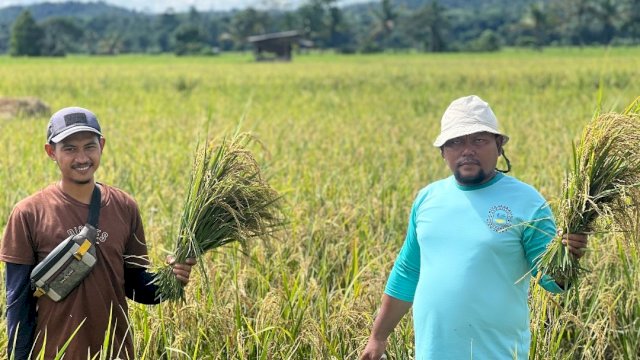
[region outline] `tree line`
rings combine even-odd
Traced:
[[[133,12],[127,15],[115,14],[82,18],[55,16],[37,22],[27,8],[11,24],[9,40],[0,38],[0,50],[15,56],[62,56],[69,53],[106,54],[135,53],[213,54],[223,51],[249,50],[248,36],[296,29],[318,49],[331,49],[342,53],[419,50],[429,52],[456,51],[495,51],[504,46],[530,46],[540,49],[546,46],[635,45],[640,43],[640,0],[554,0],[529,2],[517,8],[495,4],[476,8],[447,6],[437,0],[413,4],[407,2],[400,4],[390,0],[381,0],[370,4],[339,7],[336,0],[308,0],[302,6],[290,11],[250,8],[222,13],[198,12],[194,7],[185,13],[177,13],[171,10],[155,15]]]

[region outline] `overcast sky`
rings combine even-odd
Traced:
[[[175,11],[183,11],[187,10],[192,6],[201,11],[218,10],[242,9],[251,6],[259,8],[272,8],[289,9],[297,7],[299,4],[305,2],[305,0],[151,0],[106,0],[104,2],[114,5],[140,11],[153,12],[158,13],[172,7]],[[46,0],[0,0],[0,8],[13,5],[27,5],[44,2]],[[361,2],[366,0],[340,0],[338,4]],[[74,0],[81,2],[94,2],[97,0]],[[65,0],[48,0],[48,2],[65,2]]]

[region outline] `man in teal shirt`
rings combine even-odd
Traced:
[[[434,360],[451,359],[528,359],[530,340],[528,299],[529,275],[537,276],[536,262],[556,232],[553,215],[544,198],[532,187],[503,173],[509,171],[510,163],[506,157],[507,171],[496,170],[496,165],[509,138],[498,130],[497,120],[488,104],[476,96],[468,96],[453,101],[443,115],[440,134],[433,145],[439,148],[453,175],[429,185],[420,191],[413,204],[405,241],[387,282],[380,311],[376,318],[370,338],[360,359],[377,360],[383,356],[389,334],[413,304],[416,359]],[[569,252],[580,258],[587,241],[586,235],[570,234],[563,238]],[[543,275],[538,283],[552,293],[561,293],[565,285]]]

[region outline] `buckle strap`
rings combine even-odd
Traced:
[[[96,184],[93,191],[91,201],[89,207],[89,214],[87,222],[96,228],[98,228],[98,223],[100,211],[101,199],[101,193],[99,188],[97,184]]]

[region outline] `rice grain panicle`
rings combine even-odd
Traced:
[[[565,233],[592,233],[597,230],[608,231],[612,230],[611,226],[617,227],[618,231],[629,231],[624,225],[630,223],[624,219],[633,214],[634,199],[640,198],[640,97],[622,113],[607,113],[596,116],[585,128],[577,145],[573,145],[573,157],[572,168],[565,179],[562,196],[557,211],[558,229]],[[575,284],[584,268],[580,266],[578,260],[567,251],[560,236],[556,236],[550,243],[538,262],[539,271],[567,284]],[[596,221],[599,217],[608,221]]]
[[[239,242],[245,252],[250,240],[254,238],[267,239],[284,224],[284,215],[281,207],[282,199],[278,192],[271,187],[261,173],[259,164],[247,147],[255,138],[247,133],[237,133],[232,137],[223,139],[218,146],[209,141],[197,149],[194,159],[193,167],[180,222],[174,252],[175,262],[182,263],[189,257],[199,259],[208,251],[232,242]],[[171,266],[167,265],[159,271],[154,281],[158,288],[156,298],[163,300],[184,300],[184,288],[173,275]]]

